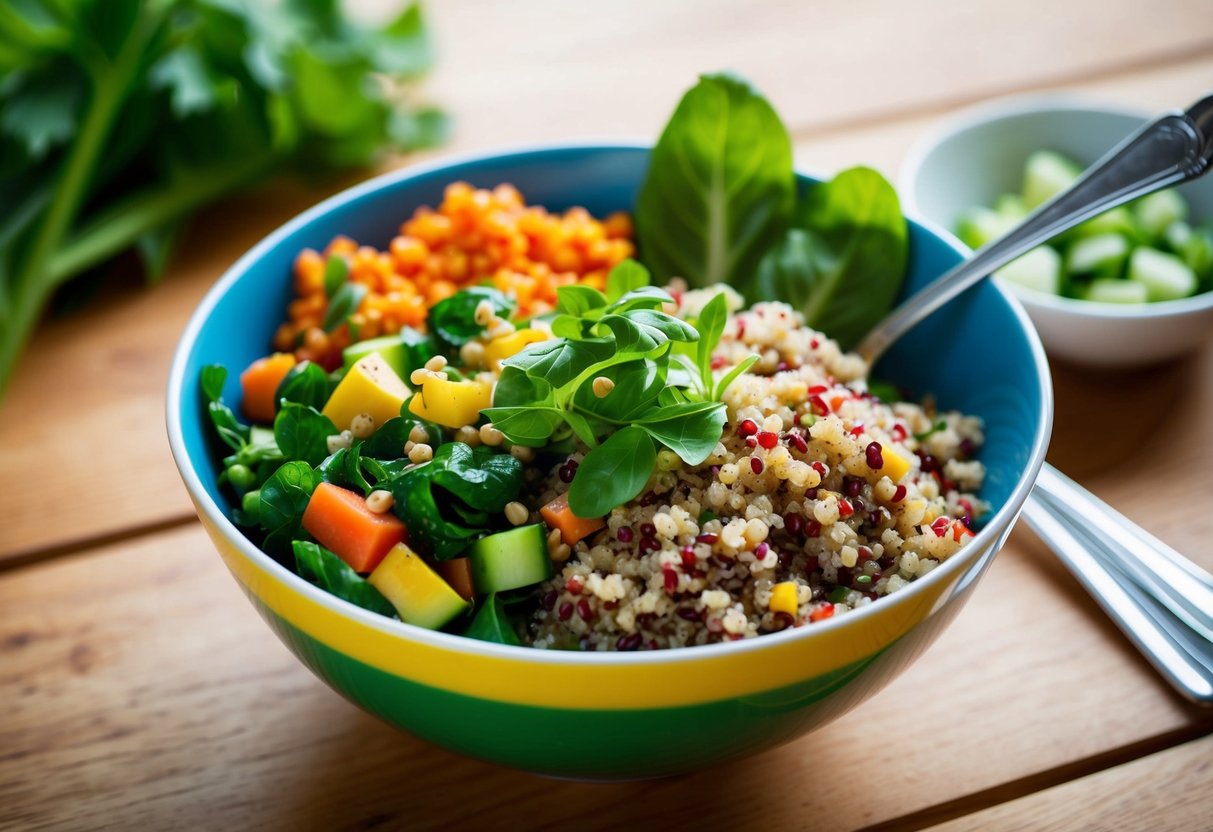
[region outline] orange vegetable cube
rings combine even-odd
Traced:
[[[283,379],[296,363],[296,357],[289,353],[276,353],[254,361],[240,376],[243,395],[241,406],[244,415],[249,419],[256,422],[273,422],[277,409],[276,392]]]
[[[606,523],[604,517],[584,518],[576,516],[568,505],[567,494],[562,494],[540,509],[540,514],[550,527],[561,531],[561,542],[571,546],[590,534],[605,527]]]
[[[313,493],[302,518],[302,525],[316,540],[339,556],[356,572],[365,573],[373,571],[392,548],[406,539],[406,528],[402,521],[390,513],[378,514],[369,509],[364,498],[356,493],[329,483],[321,483]]]

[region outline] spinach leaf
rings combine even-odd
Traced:
[[[350,316],[357,310],[368,290],[365,284],[350,282],[344,282],[329,301],[321,326],[325,332],[331,333],[347,321]]]
[[[710,455],[720,441],[726,419],[726,407],[721,401],[671,405],[656,411],[653,415],[635,422],[648,434],[675,452],[689,465],[699,465]]]
[[[711,356],[723,333],[727,320],[728,312],[726,295],[722,292],[713,296],[701,310],[696,321],[696,327],[699,333],[696,355],[696,362],[705,391],[711,389],[712,383]]]
[[[493,405],[499,407],[512,407],[533,404],[545,404],[553,401],[553,392],[550,384],[543,377],[531,377],[525,370],[507,363],[503,368],[493,392]]]
[[[248,443],[250,428],[238,420],[234,413],[222,400],[222,393],[228,370],[218,365],[211,365],[203,368],[200,374],[200,385],[203,393],[207,400],[207,409],[210,420],[219,438],[232,449],[238,451]]]
[[[361,442],[349,448],[340,449],[323,461],[316,470],[324,481],[347,489],[360,491],[365,498],[373,489],[363,474],[360,449]]]
[[[564,421],[563,413],[559,408],[536,406],[495,407],[482,411],[496,429],[502,431],[512,443],[525,445],[531,447],[542,447]]]
[[[590,385],[583,385],[574,393],[573,402],[576,408],[605,420],[620,423],[630,422],[653,406],[666,383],[665,365],[649,358],[637,358],[602,369],[599,375],[613,382],[613,388],[605,397],[599,398]]]
[[[397,460],[403,455],[403,449],[414,427],[420,426],[425,429],[429,437],[428,444],[437,447],[445,442],[446,431],[440,426],[410,414],[390,419],[382,424],[371,437],[363,441],[360,446],[362,456],[382,460]]]
[[[606,297],[609,303],[613,303],[629,292],[649,285],[650,277],[648,270],[632,259],[627,259],[614,266],[607,276]]]
[[[503,511],[505,505],[516,498],[522,486],[523,470],[521,462],[512,455],[483,445],[474,448],[462,442],[451,442],[439,447],[427,465],[432,483],[442,487],[478,510],[496,513]]]
[[[557,289],[557,300],[556,311],[559,313],[579,317],[583,316],[595,309],[605,307],[607,303],[606,297],[600,292],[588,286],[577,284],[562,286]]]
[[[585,518],[599,517],[636,496],[642,491],[653,471],[656,463],[656,450],[653,439],[641,427],[630,425],[619,430],[587,454],[578,469],[568,492],[569,505],[575,515]]]
[[[516,367],[525,371],[528,376],[545,381],[553,387],[558,389],[571,382],[594,365],[611,359],[616,353],[616,345],[612,339],[599,338],[576,341],[565,338],[556,338],[535,343],[502,362],[505,367]]]
[[[434,305],[430,311],[427,320],[428,327],[435,337],[441,352],[451,353],[482,333],[486,327],[475,322],[475,310],[482,301],[488,301],[498,316],[508,318],[515,306],[504,294],[490,287],[476,286],[458,292]]]
[[[699,338],[697,329],[666,313],[648,309],[634,309],[628,314],[607,314],[601,320],[601,325],[609,329],[615,337],[616,348],[619,352],[646,353],[671,341],[693,342]]]
[[[481,607],[463,634],[467,637],[495,643],[517,645],[521,644],[514,624],[507,612],[504,603],[497,593],[491,593],[482,603]]]
[[[337,255],[332,255],[326,263],[324,277],[324,286],[326,298],[332,299],[349,278],[349,267],[344,257]]]
[[[807,324],[835,338],[845,350],[862,338],[892,307],[905,276],[908,254],[908,231],[895,190],[878,172],[859,166],[839,173],[833,180],[812,187],[797,210],[796,225],[764,259],[746,296],[752,301],[782,299],[801,311]]]
[[[274,434],[277,445],[287,458],[306,461],[309,465],[317,465],[328,456],[327,437],[340,433],[331,420],[312,407],[287,401],[282,404],[274,423]]]
[[[300,362],[290,369],[279,385],[275,394],[275,400],[280,402],[284,399],[291,402],[312,407],[318,410],[323,408],[332,392],[333,385],[328,374],[319,365],[307,360]]]
[[[459,556],[484,530],[450,520],[441,512],[432,487],[432,482],[425,472],[426,465],[407,468],[395,476],[378,484],[392,493],[394,498],[393,512],[404,521],[409,531],[410,546],[433,556],[436,560],[446,560]]]
[[[438,354],[438,348],[433,335],[421,333],[410,327],[403,327],[399,334],[405,353],[404,370],[402,378],[408,380],[411,376],[412,372],[423,367],[433,357]]]
[[[636,203],[636,234],[641,257],[661,283],[680,275],[694,288],[721,282],[739,284],[748,280],[766,251],[787,227],[796,197],[789,134],[770,104],[745,81],[731,74],[702,75],[698,84],[684,96],[656,145]]]
[[[302,517],[312,494],[321,479],[311,466],[302,461],[290,461],[283,464],[261,487],[258,519],[266,534],[262,547],[271,554],[282,554],[290,550],[291,540],[303,536]]]
[[[300,576],[337,597],[355,605],[387,617],[396,617],[396,610],[378,590],[349,566],[333,552],[312,542],[292,541],[292,547],[295,558],[295,569]]]

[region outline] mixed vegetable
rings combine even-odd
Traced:
[[[1213,289],[1213,222],[1194,227],[1190,222],[1188,203],[1176,190],[1163,190],[1116,208],[1077,226],[1051,243],[1034,249],[997,272],[998,277],[1035,290],[1076,299],[1129,304],[1174,300]],[[993,207],[976,207],[967,212],[957,224],[956,232],[964,243],[977,249],[1011,229],[1031,211],[1066,188],[1082,173],[1074,161],[1047,149],[1032,153],[1026,161],[1021,193],[1002,194]]]
[[[519,616],[571,546],[604,527],[604,514],[641,494],[654,473],[703,463],[720,441],[726,418],[722,394],[759,356],[733,362],[715,353],[730,314],[748,300],[788,300],[813,325],[848,344],[888,311],[905,275],[908,233],[894,191],[878,173],[858,167],[798,194],[787,131],[763,96],[733,75],[708,75],[686,95],[657,144],[635,208],[636,260],[617,257],[630,249],[631,222],[612,217],[613,231],[564,236],[569,251],[554,249],[535,233],[498,251],[479,234],[468,243],[453,220],[440,250],[468,268],[458,289],[427,306],[424,320],[364,336],[353,316],[365,312],[366,287],[350,264],[359,249],[342,241],[322,259],[325,304],[309,312],[325,321],[325,351],[307,353],[308,328],[294,327],[297,348],[260,359],[241,374],[243,422],[222,398],[225,369],[207,367],[201,380],[211,421],[226,454],[219,482],[240,498],[232,517],[270,554],[308,580],[352,604],[420,626],[451,629],[475,638],[519,644]],[[556,467],[570,489],[545,505],[533,505],[531,486]],[[554,272],[551,297],[528,292],[523,309],[510,271],[525,277]],[[684,290],[722,284],[683,319],[669,313]],[[456,183],[447,194],[489,206],[497,194]],[[603,240],[616,242],[608,271],[594,265]],[[476,246],[477,261],[459,246]],[[402,265],[393,278],[411,279]]]

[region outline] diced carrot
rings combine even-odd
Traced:
[[[540,514],[550,527],[560,530],[562,542],[571,546],[590,534],[606,526],[605,520],[601,517],[591,518],[583,518],[576,516],[568,505],[566,494],[562,494],[541,508]]]
[[[473,598],[475,593],[472,577],[470,558],[457,558],[450,560],[436,562],[435,567],[438,574],[462,597],[469,600]]]
[[[302,518],[302,525],[316,540],[342,558],[351,568],[360,573],[370,573],[383,559],[392,547],[406,539],[406,529],[402,521],[390,513],[378,514],[368,508],[363,497],[352,491],[327,483],[321,483],[313,493]]]
[[[243,393],[241,408],[246,417],[255,422],[273,422],[277,409],[276,392],[278,387],[286,375],[296,363],[296,357],[289,353],[275,353],[252,362],[240,377]]]

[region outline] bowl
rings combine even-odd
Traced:
[[[230,572],[258,611],[289,649],[335,691],[390,724],[465,755],[565,779],[619,780],[653,777],[700,768],[777,745],[834,719],[884,686],[916,658],[955,615],[1006,538],[1041,465],[1051,426],[1051,387],[1042,349],[1018,303],[988,281],[922,323],[878,369],[883,377],[985,418],[987,440],[982,457],[990,472],[982,494],[994,511],[970,544],[930,574],[869,607],[826,621],[749,640],[665,651],[588,654],[494,644],[418,628],[352,606],[299,578],[253,545],[228,519],[229,498],[220,491],[197,377],[211,362],[239,368],[265,352],[288,299],[292,260],[301,247],[321,247],[340,232],[372,244],[385,245],[417,206],[439,202],[445,184],[462,179],[482,188],[510,181],[533,203],[559,210],[581,204],[597,216],[631,207],[648,160],[649,150],[641,146],[565,145],[483,155],[406,168],[355,187],[303,213],[260,242],[220,279],[191,318],[175,355],[167,395],[167,425],[173,454],[197,512]],[[916,287],[962,259],[955,243],[912,222],[910,283]],[[238,401],[239,386],[232,372],[225,393],[228,401]]]
[[[1052,149],[1087,167],[1147,121],[1152,114],[1061,96],[1030,96],[1004,100],[973,108],[945,121],[918,142],[902,167],[899,190],[906,213],[929,222],[938,229],[953,229],[963,212],[975,206],[990,206],[1002,193],[1019,192],[1026,157],[1037,149]],[[1050,356],[1077,364],[1106,368],[1143,366],[1178,357],[1200,345],[1213,331],[1213,291],[1177,300],[1135,305],[1104,303],[1060,297],[1018,285],[1007,284],[1027,310]],[[1213,220],[1213,176],[1185,184],[1178,189],[1190,205],[1192,217]]]

